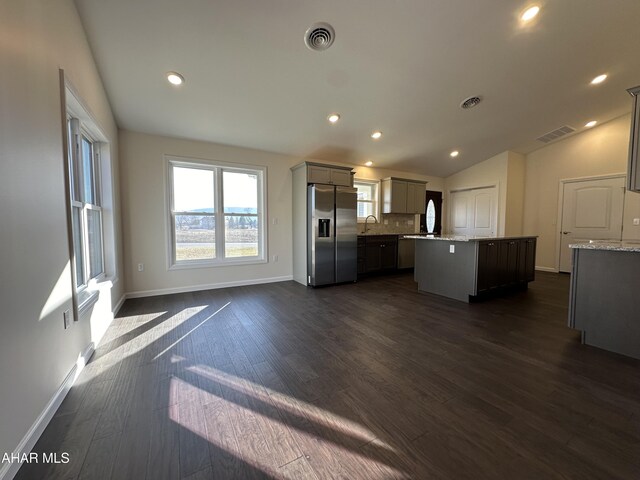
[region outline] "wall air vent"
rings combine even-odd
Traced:
[[[569,126],[565,125],[553,131],[549,132],[542,136],[536,139],[544,143],[548,143],[553,141],[575,131],[575,129]]]
[[[316,51],[322,51],[328,49],[333,43],[335,36],[335,32],[332,26],[326,23],[316,23],[307,29],[304,39],[306,46],[310,49]]]

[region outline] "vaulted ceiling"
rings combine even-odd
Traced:
[[[377,166],[444,177],[508,149],[526,154],[545,145],[535,138],[566,124],[581,132],[588,120],[604,122],[630,111],[631,101],[625,90],[640,83],[640,0],[540,0],[541,13],[527,25],[519,19],[529,2],[509,0],[325,0],[321,2],[308,0],[75,0],[119,126],[126,129],[261,149],[313,159],[361,164],[370,159]],[[329,49],[319,52],[308,50],[303,40],[306,29],[316,22],[327,22],[335,28],[335,41]],[[482,102],[471,110],[460,109],[461,100],[473,95],[482,96]],[[167,71],[178,71],[187,81],[176,88],[166,81]],[[600,73],[608,74],[607,80],[596,87],[589,82]],[[336,111],[342,116],[336,125],[329,124],[326,117]],[[369,137],[373,130],[381,130],[384,136],[376,142]],[[448,156],[453,149],[461,152],[457,158]]]

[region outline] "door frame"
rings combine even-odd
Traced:
[[[555,244],[555,273],[559,273],[560,271],[561,244],[563,207],[564,201],[564,186],[568,183],[574,183],[598,180],[604,180],[616,178],[626,178],[626,173],[614,173],[610,174],[560,179],[559,183],[556,225]],[[623,219],[624,217],[624,196],[623,198]]]

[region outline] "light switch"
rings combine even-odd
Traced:
[[[455,245],[450,245],[449,248],[449,253],[455,253]]]
[[[633,225],[635,226],[639,226],[640,224],[640,218],[634,218],[633,221]]]

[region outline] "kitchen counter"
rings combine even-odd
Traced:
[[[454,235],[432,236],[408,235],[404,238],[415,239],[415,258],[414,277],[418,285],[418,290],[468,302],[476,298],[502,293],[514,287],[526,287],[529,282],[534,280],[536,236],[475,237]]]
[[[451,235],[440,235],[418,234],[407,234],[404,238],[413,238],[423,240],[435,240],[453,242],[473,242],[495,240],[511,240],[525,238],[537,238],[537,236],[529,236],[525,237],[521,236],[494,236],[490,237],[484,236]]]
[[[640,254],[640,243],[632,242],[615,242],[593,241],[586,243],[572,244],[573,253],[568,324],[572,328],[580,331],[582,343],[640,359],[640,300]]]
[[[640,241],[609,241],[593,240],[591,241],[568,245],[571,249],[576,249],[601,250],[629,252],[640,252]]]
[[[358,237],[362,237],[383,236],[396,236],[400,237],[407,236],[419,235],[421,234],[411,233],[379,233],[375,232],[377,233],[360,233],[359,232]]]

